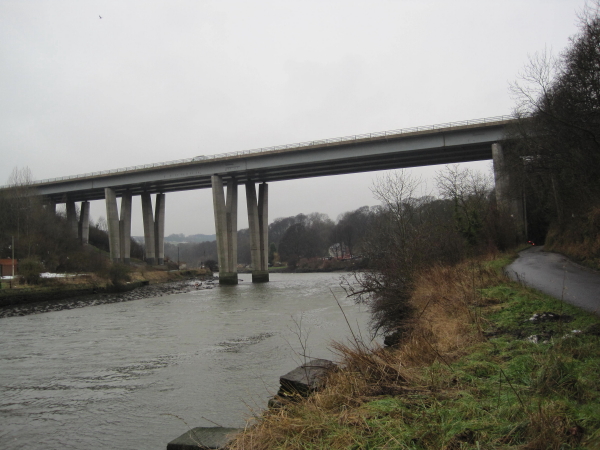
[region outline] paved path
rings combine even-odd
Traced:
[[[543,251],[543,246],[530,248],[519,253],[519,258],[505,268],[510,277],[556,298],[564,300],[581,308],[600,315],[600,272],[589,269],[572,262],[562,255]]]

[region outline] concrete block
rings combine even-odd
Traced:
[[[333,362],[323,359],[314,359],[286,374],[280,377],[280,382],[281,388],[278,395],[288,396],[298,394],[303,396],[307,395],[311,392],[323,387],[325,377],[330,370],[333,370],[336,366]]]
[[[237,428],[212,427],[195,427],[167,444],[167,450],[180,450],[219,449],[224,447],[243,429]]]

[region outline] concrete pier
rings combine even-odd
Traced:
[[[155,230],[151,197],[149,193],[142,193],[141,196],[142,212],[144,232],[145,250],[145,262],[150,265],[155,265]]]
[[[66,202],[66,213],[67,223],[70,230],[73,236],[74,237],[78,236],[78,229],[76,209],[75,202],[68,200]]]
[[[131,242],[131,221],[132,197],[130,193],[125,193],[121,199],[121,211],[119,225],[120,249],[121,253],[120,257],[122,262],[126,264],[130,264]]]
[[[253,282],[269,282],[268,263],[268,255],[269,251],[268,236],[268,184],[264,182],[259,185],[258,209],[260,245],[260,271],[253,275]]]
[[[45,203],[45,208],[50,212],[53,214],[56,214],[56,206],[57,202],[52,199],[50,199],[46,198]]]
[[[219,268],[219,283],[232,285],[238,283],[237,266],[237,182],[232,178],[227,185],[227,203],[225,200],[224,190],[222,177],[218,175],[213,175],[211,179],[213,195],[213,201]]]
[[[156,200],[154,221],[155,255],[158,265],[164,265],[164,241],[165,207],[165,193],[161,193],[156,195]]]
[[[257,202],[255,183],[251,181],[246,183],[246,195],[249,227],[251,242],[252,282],[265,282],[269,281],[268,265],[268,187],[266,183],[259,185],[259,197]]]
[[[105,196],[107,216],[107,222],[110,253],[110,257],[113,262],[118,262],[121,256],[120,251],[120,228],[117,204],[115,192],[112,188],[105,188]]]
[[[506,211],[512,217],[520,239],[523,239],[526,235],[526,217],[524,217],[524,199],[520,196],[516,196],[511,190],[511,181],[505,166],[504,157],[502,146],[497,142],[492,145],[492,154],[494,174],[496,203],[499,209]]]
[[[80,216],[78,226],[78,236],[82,245],[89,244],[89,225],[90,205],[90,201],[81,202]]]

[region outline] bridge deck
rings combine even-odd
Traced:
[[[234,176],[240,184],[248,181],[267,182],[410,167],[491,159],[491,144],[503,140],[506,127],[514,121],[510,117],[499,117],[405,130],[315,141],[252,151],[238,152],[142,166],[43,181],[32,184],[40,195],[44,195],[59,203],[69,200],[76,201],[104,199],[104,188],[112,187],[118,196],[127,191],[137,196],[143,192],[160,193],[207,188],[211,186],[210,177],[215,174],[223,175],[224,181]]]

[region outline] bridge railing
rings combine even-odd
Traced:
[[[164,162],[146,164],[74,175],[40,180],[33,183],[40,184],[84,178],[95,176],[113,174],[151,168],[157,168],[193,162],[207,161],[231,157],[248,155],[271,152],[290,149],[307,147],[331,143],[346,142],[378,137],[395,136],[403,134],[425,131],[454,128],[471,125],[499,122],[513,119],[513,116],[504,115],[491,117],[438,124],[406,128],[340,137],[267,147],[255,149],[231,152],[212,155],[200,155],[195,157]],[[6,188],[10,186],[6,185],[0,188]]]

